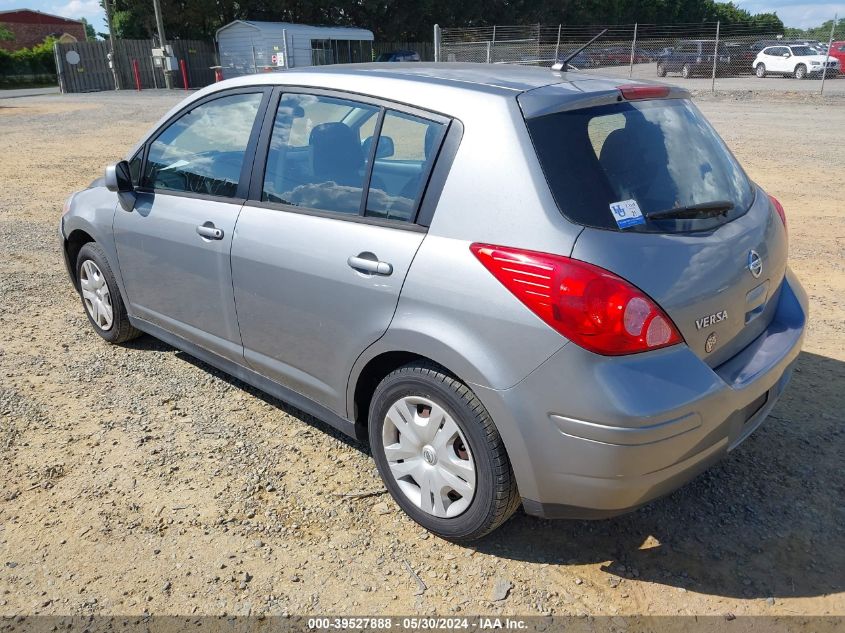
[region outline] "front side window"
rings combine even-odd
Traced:
[[[245,154],[263,93],[227,95],[193,108],[165,129],[150,145],[142,184],[153,189],[186,192],[231,198],[236,196]]]
[[[262,200],[324,211],[348,214],[359,214],[367,168],[366,138],[362,144],[360,129],[379,113],[378,107],[338,98],[301,94],[284,94],[279,105],[270,142],[263,185]]]
[[[377,148],[367,202],[366,216],[406,221],[414,220],[412,216],[420,197],[444,127],[442,124],[411,115],[388,110],[384,118]]]

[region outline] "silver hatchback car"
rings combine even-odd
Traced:
[[[413,520],[445,538],[464,542],[490,533],[522,505],[527,513],[547,517],[601,518],[630,510],[675,489],[737,446],[763,421],[786,386],[802,343],[808,311],[806,294],[787,266],[787,229],[782,206],[753,183],[682,89],[515,65],[415,64],[326,67],[233,79],[201,90],[170,111],[126,157],[66,203],[59,234],[68,269],[93,328],[108,342],[119,343],[146,332],[368,443],[388,491]]]

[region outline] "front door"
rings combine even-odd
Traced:
[[[240,214],[232,249],[232,268],[236,305],[246,361],[261,373],[346,417],[346,388],[352,365],[361,353],[387,330],[395,311],[403,281],[426,230],[413,222],[430,168],[445,127],[445,120],[395,111],[378,104],[319,94],[289,93],[282,96],[271,132],[265,170],[255,175],[253,194]]]
[[[251,153],[250,139],[258,140],[254,128],[265,90],[221,94],[198,104],[192,104],[149,142],[134,209],[128,212],[119,207],[115,215],[114,232],[119,264],[132,314],[232,360],[242,360],[242,347],[238,330],[231,279],[230,252],[235,226],[248,184],[241,175],[250,173],[244,157]]]
[[[791,72],[791,64],[789,63],[789,59],[784,57],[790,51],[785,47],[774,47],[766,50],[766,54],[767,56],[765,61],[766,69],[775,72]]]

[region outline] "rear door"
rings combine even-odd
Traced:
[[[666,66],[668,71],[675,72],[680,71],[684,65],[692,58],[696,48],[694,43],[682,43],[669,55]]]
[[[674,321],[690,348],[715,367],[758,337],[772,319],[786,265],[786,232],[768,197],[749,180],[728,149],[691,102],[684,99],[651,99],[617,103],[529,118],[527,123],[545,175],[560,210],[571,220],[585,226],[570,256],[608,269],[633,283],[656,301]],[[677,219],[639,218],[638,222],[617,221],[613,211],[623,205],[634,206],[642,215],[720,201],[728,206],[723,215]]]
[[[279,104],[268,109],[249,199],[240,214],[232,250],[232,271],[236,306],[246,361],[262,374],[346,416],[346,383],[356,358],[385,332],[394,314],[404,278],[425,235],[425,228],[415,224],[415,217],[435,154],[449,121],[436,115],[409,111],[364,98],[315,91],[289,92],[277,96]]]

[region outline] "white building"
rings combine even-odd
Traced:
[[[370,30],[347,27],[330,27],[274,22],[236,20],[220,28],[216,36],[224,78],[288,68],[339,63],[372,62],[372,50],[373,34]]]

